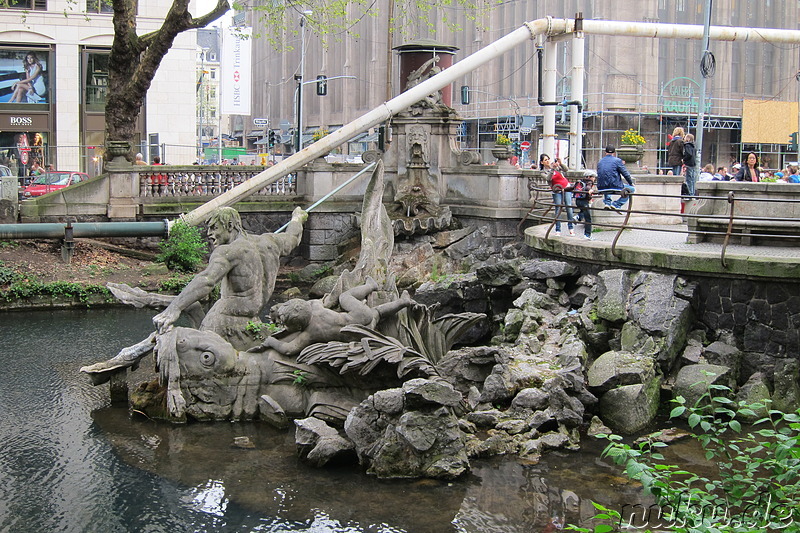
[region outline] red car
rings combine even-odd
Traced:
[[[51,171],[37,177],[26,187],[22,191],[22,199],[41,196],[47,193],[52,192],[89,179],[88,174],[79,172],[63,171]]]

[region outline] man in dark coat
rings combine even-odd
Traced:
[[[598,162],[597,169],[597,184],[598,192],[603,193],[604,199],[605,209],[609,209],[619,212],[622,207],[628,200],[628,194],[635,192],[632,178],[623,161],[615,156],[616,151],[615,147],[610,145],[605,148],[605,156]],[[624,189],[627,193],[612,201],[611,194]],[[623,183],[622,178],[624,178],[627,184]]]

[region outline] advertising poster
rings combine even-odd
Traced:
[[[41,50],[0,50],[0,103],[44,104],[48,102],[49,95],[48,90],[48,69],[49,52]]]

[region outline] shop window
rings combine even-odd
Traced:
[[[0,3],[0,8],[9,9],[32,10],[47,10],[47,0],[8,0],[7,6],[5,2]]]
[[[113,13],[113,8],[111,0],[86,0],[86,13]]]
[[[108,69],[109,55],[107,52],[89,52],[87,55],[87,63],[85,85],[85,104],[88,111],[104,111],[108,90]]]
[[[33,105],[50,103],[49,80],[49,51],[40,49],[6,49],[0,51],[0,70],[3,74],[0,78],[0,103]]]

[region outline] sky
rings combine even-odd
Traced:
[[[217,0],[195,0],[195,5],[197,6],[192,14],[195,16],[199,16],[209,12],[217,5]],[[221,20],[225,26],[229,25],[232,11],[229,11]],[[220,20],[218,20],[209,25],[209,27],[215,27],[220,25]],[[230,0],[229,3],[233,3]]]

